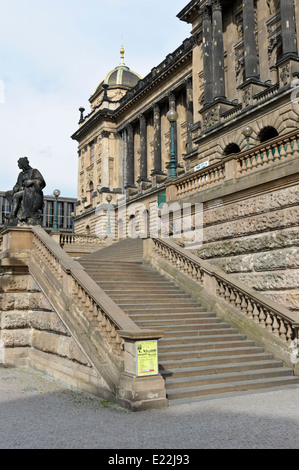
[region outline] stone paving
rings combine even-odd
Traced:
[[[70,388],[38,372],[17,368],[0,368],[0,449],[174,449],[299,449],[299,385],[277,390],[249,393],[201,400],[197,402],[172,405],[166,410],[160,411],[156,410],[139,413],[131,413],[111,403],[88,394]]]

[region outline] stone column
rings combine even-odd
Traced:
[[[143,114],[139,116],[140,128],[140,172],[139,181],[142,181],[147,179],[147,129],[145,116]]]
[[[171,92],[168,97],[169,99],[169,110],[174,109],[172,110],[176,110],[176,103],[175,96],[173,92]],[[175,122],[174,134],[175,146],[175,150],[177,156],[177,122]],[[171,138],[169,138],[169,152],[171,152]]]
[[[123,129],[122,134],[122,190],[124,191],[125,188],[127,183],[127,129]]]
[[[219,0],[213,0],[212,5],[212,13],[213,35],[213,76],[214,80],[213,98],[225,98],[225,85],[224,62],[224,56],[223,35],[222,12],[222,8],[221,4]]]
[[[154,170],[152,174],[154,175],[156,174],[160,174],[162,171],[161,147],[161,115],[159,106],[157,104],[153,106],[154,128]]]
[[[259,78],[258,62],[257,47],[255,35],[255,28],[254,5],[254,0],[243,0],[243,17],[244,39],[245,68],[245,79],[255,78]]]
[[[126,176],[127,174],[126,181],[126,187],[134,187],[134,136],[133,127],[130,123],[127,127],[127,163]]]
[[[212,41],[213,43],[212,34],[212,23],[210,11],[209,7],[204,7],[201,12],[202,13],[203,35],[203,59],[204,81],[204,105],[208,104],[212,101],[213,97],[213,80],[212,57]]]
[[[189,153],[192,149],[192,133],[191,129],[193,125],[193,94],[192,81],[191,79],[187,79],[186,84],[186,100],[187,122],[187,152]]]
[[[281,14],[282,41],[283,45],[283,59],[287,56],[292,55],[297,57],[298,53],[297,43],[296,38],[295,19],[294,0],[281,0],[280,4]]]

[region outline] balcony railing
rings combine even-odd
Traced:
[[[175,183],[171,182],[169,185],[174,186],[176,194],[173,193],[172,198],[178,199],[190,196],[201,191],[218,186],[232,179],[236,180],[252,173],[266,170],[268,168],[273,168],[285,162],[297,159],[299,155],[299,131],[296,130],[286,135],[277,137],[264,143],[240,153],[223,157],[223,160],[190,174],[184,176],[178,179]]]

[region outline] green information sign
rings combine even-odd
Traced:
[[[137,376],[141,376],[158,375],[158,352],[157,341],[141,341],[136,343],[137,369]]]

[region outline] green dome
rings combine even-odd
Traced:
[[[103,83],[107,84],[110,86],[123,86],[131,88],[135,86],[142,77],[137,73],[130,70],[130,68],[123,64],[121,64],[111,71],[107,75]]]
[[[98,92],[102,89],[102,85],[107,85],[110,87],[124,87],[129,89],[134,87],[142,77],[135,72],[130,70],[130,68],[125,65],[124,60],[124,54],[125,52],[122,45],[120,52],[121,54],[121,61],[120,65],[116,67],[111,71],[107,75],[105,79],[99,83],[99,84],[92,95],[92,97],[96,96]]]

